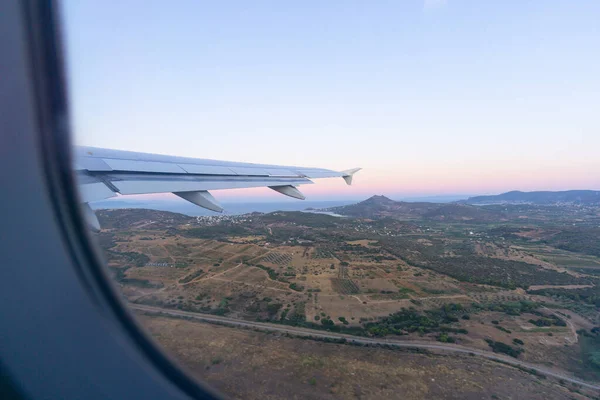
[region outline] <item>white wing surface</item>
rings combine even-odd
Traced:
[[[224,210],[208,191],[222,189],[261,187],[268,187],[282,194],[300,199],[306,198],[296,187],[303,184],[312,184],[312,179],[338,177],[344,178],[347,184],[351,184],[353,175],[359,168],[339,172],[327,169],[232,162],[171,156],[115,150],[91,147],[75,147],[75,167],[79,184],[82,203],[87,203],[112,197],[118,194],[127,195],[171,192],[182,198],[202,207],[219,212]],[[94,227],[98,223],[90,209],[91,223]]]

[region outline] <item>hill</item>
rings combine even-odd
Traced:
[[[557,204],[563,204],[600,205],[600,191],[586,190],[570,190],[568,191],[535,191],[531,192],[513,191],[497,195],[483,196],[478,196],[469,198],[463,203],[470,204],[524,204],[522,203],[544,205]]]
[[[413,202],[394,201],[384,196],[373,196],[368,199],[352,205],[333,208],[329,210],[342,215],[363,218],[376,219],[388,217],[399,219],[429,219],[441,221],[476,221],[481,222],[502,219],[502,214],[494,210],[484,209],[472,205],[452,203],[453,204],[443,203]]]
[[[362,218],[368,218],[372,219],[385,217],[402,218],[415,218],[420,216],[441,206],[435,203],[417,202],[407,202],[395,201],[381,195],[375,195],[361,202],[346,206],[334,207],[327,210],[343,215]]]

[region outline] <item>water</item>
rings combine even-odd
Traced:
[[[343,218],[347,216],[328,211],[310,210],[302,210],[302,212],[318,214],[322,214],[337,217],[341,217]]]
[[[271,201],[225,202],[221,203],[225,210],[223,214],[230,215],[237,215],[255,212],[267,213],[277,211],[304,211],[308,208],[317,209],[321,209],[358,203],[360,200],[312,200],[305,201],[294,199],[285,199],[282,201]],[[179,198],[157,199],[141,199],[134,197],[120,197],[96,202],[90,204],[93,209],[144,208],[179,213],[191,216],[202,216],[219,215],[217,213],[207,210]],[[410,201],[440,202],[440,203],[453,201],[467,197],[457,195],[455,196],[439,196],[400,198],[393,197],[398,200]]]
[[[225,210],[222,214],[229,215],[237,215],[255,212],[267,213],[277,211],[304,211],[308,208],[320,209],[357,203],[351,200],[311,201],[307,201],[295,200],[297,201],[274,202],[220,203]],[[183,200],[139,200],[114,199],[95,202],[90,204],[93,209],[107,209],[140,208],[151,209],[179,213],[191,216],[203,216],[218,215],[220,214],[205,209]]]

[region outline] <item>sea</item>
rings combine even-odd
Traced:
[[[360,201],[356,199],[334,200],[299,200],[290,198],[283,201],[263,201],[251,200],[247,202],[242,201],[228,202],[224,201],[219,203],[224,209],[223,215],[239,215],[254,212],[267,213],[277,211],[304,211],[328,213],[320,210],[333,207],[355,204]],[[180,198],[154,199],[141,199],[134,197],[121,196],[116,198],[90,203],[92,209],[107,209],[140,208],[150,209],[173,212],[193,216],[207,216],[219,214],[195,205]],[[464,195],[449,195],[444,196],[402,197],[393,198],[395,200],[414,202],[425,202],[446,203],[468,198]]]
[[[220,202],[220,205],[224,208],[224,212],[220,215],[238,215],[256,212],[267,213],[277,211],[309,211],[352,204],[356,203],[356,200],[322,201],[298,201],[280,202]],[[195,205],[183,200],[134,200],[112,199],[103,201],[95,202],[90,204],[93,209],[111,209],[134,208],[141,208],[173,212],[193,216],[200,216],[219,215],[219,214]]]

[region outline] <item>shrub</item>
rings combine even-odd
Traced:
[[[497,325],[495,325],[495,328],[504,332],[508,333],[508,334],[512,333],[511,331],[501,326]]]
[[[515,348],[507,344],[500,342],[494,341],[490,339],[486,339],[486,341],[493,351],[499,353],[503,353],[516,358],[521,354],[524,350],[520,348]]]
[[[272,303],[267,305],[267,312],[271,315],[275,315],[281,309],[282,305],[281,303]]]
[[[291,289],[300,292],[304,290],[304,287],[294,282],[289,285],[290,290]]]

